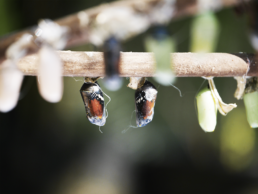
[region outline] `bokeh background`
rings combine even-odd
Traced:
[[[128,79],[124,78],[124,85],[119,91],[111,92],[102,87],[103,91],[111,97],[111,101],[108,106],[109,117],[105,126],[100,129],[105,133],[100,133],[98,127],[89,123],[79,91],[84,78],[64,78],[64,94],[61,102],[54,104],[44,101],[39,94],[35,77],[26,77],[23,84],[19,103],[15,109],[6,114],[0,113],[1,171],[1,193],[52,194],[108,194],[179,193],[240,193],[251,194],[258,193],[258,157],[257,134],[256,129],[251,129],[247,123],[244,105],[242,100],[237,101],[233,96],[236,86],[236,81],[232,78],[214,78],[217,88],[223,100],[227,103],[237,103],[238,108],[229,113],[226,117],[218,114],[218,123],[214,133],[206,133],[199,127],[195,105],[195,96],[203,82],[203,78],[178,78],[175,84],[183,93],[181,98],[179,92],[172,87],[161,86],[150,79],[158,89],[158,95],[155,108],[154,120],[144,128],[131,128],[125,133],[121,133],[131,125],[135,125],[134,104],[134,91],[126,87]],[[68,14],[97,5],[104,2],[100,0],[91,1],[83,0],[0,0],[0,35],[4,35],[36,24],[42,18],[56,19]],[[249,41],[249,27],[248,12],[240,15],[232,8],[227,8],[216,13],[220,24],[220,32],[216,52],[254,52]],[[169,23],[168,30],[175,39],[178,52],[189,52],[191,35],[190,30],[193,17],[188,17]],[[123,51],[144,52],[144,39],[149,31],[122,43]],[[89,45],[72,48],[70,50],[102,50]]]

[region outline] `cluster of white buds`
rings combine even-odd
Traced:
[[[38,27],[35,32],[35,34],[37,37],[36,41],[40,43],[41,47],[39,51],[38,66],[38,85],[39,91],[42,97],[49,102],[54,103],[58,102],[61,100],[63,92],[63,80],[62,76],[63,70],[63,63],[60,58],[55,52],[55,49],[63,49],[67,42],[67,38],[68,28],[60,26],[54,22],[50,20],[43,20],[39,22]]]
[[[16,105],[18,101],[21,87],[23,79],[23,74],[17,67],[17,63],[20,58],[27,54],[28,51],[34,46],[32,42],[32,36],[29,34],[25,34],[21,37],[7,49],[6,53],[6,57],[7,59],[0,67],[0,111],[3,112],[7,112],[13,109]]]
[[[0,67],[0,112],[7,112],[13,109],[16,105],[19,98],[20,89],[22,84],[23,78],[23,73],[18,69],[17,65],[20,59],[27,54],[32,53],[39,50],[38,55],[38,84],[40,93],[44,99],[50,102],[57,102],[61,100],[63,91],[63,83],[62,78],[63,68],[63,64],[59,56],[56,54],[55,49],[61,49],[65,47],[67,40],[67,36],[68,30],[66,27],[62,27],[55,23],[49,20],[45,20],[40,22],[35,32],[35,37],[31,34],[25,34],[18,39],[17,41],[10,45],[6,51],[6,59]]]

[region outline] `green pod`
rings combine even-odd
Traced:
[[[192,23],[191,32],[192,39],[191,40],[191,49],[190,47],[191,52],[199,52],[203,53],[208,52],[213,52],[215,49],[217,41],[219,29],[219,24],[216,17],[214,13],[210,12],[207,12],[195,17],[195,18]]]
[[[247,119],[249,124],[251,128],[257,128],[258,126],[258,93],[256,90],[255,92],[244,94],[244,97],[243,97],[246,110]]]
[[[199,124],[204,131],[207,132],[213,132],[215,129],[217,121],[217,106],[215,101],[210,90],[211,89],[205,88],[199,92],[196,97],[197,107],[198,114],[198,118]]]

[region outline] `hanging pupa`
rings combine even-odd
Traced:
[[[148,36],[145,40],[145,47],[148,52],[152,52],[154,53],[154,57],[156,64],[156,70],[154,79],[160,84],[167,86],[171,85],[175,80],[176,78],[171,63],[173,63],[173,61],[171,57],[171,53],[176,51],[175,50],[175,42],[173,38],[169,36],[167,31],[165,27],[156,27],[155,31],[152,36]]]
[[[155,103],[157,96],[157,91],[155,87],[151,82],[147,81],[145,81],[145,83],[141,87],[136,90],[135,94],[135,98],[136,116],[136,123],[138,127],[143,127],[150,123],[152,121],[154,114],[154,109]]]
[[[81,95],[85,106],[86,114],[88,119],[91,123],[96,125],[101,126],[105,125],[106,119],[105,108],[104,103],[104,99],[102,90],[99,85],[94,79],[86,78],[80,90]]]
[[[256,90],[255,92],[249,93],[244,95],[244,102],[246,110],[247,119],[249,124],[251,128],[258,128],[258,93]]]
[[[216,49],[217,40],[219,32],[219,23],[217,19],[215,14],[211,12],[205,12],[195,17],[192,23],[191,30],[191,46],[190,51],[193,52],[197,52],[201,53],[212,52]]]
[[[217,121],[217,106],[215,101],[209,88],[207,87],[203,89],[197,94],[196,99],[198,115],[198,120],[201,127],[205,132],[213,132],[215,129]]]
[[[257,77],[253,77],[246,80],[245,95],[244,93],[243,98],[246,110],[247,119],[249,124],[251,128],[257,128],[258,126],[258,92],[257,90],[258,86],[258,82]]]
[[[104,86],[109,90],[111,91],[115,91],[120,89],[123,83],[123,82],[122,78],[119,77],[120,67],[119,69],[120,63],[120,56],[121,46],[119,41],[114,37],[109,37],[105,42],[103,48],[104,52],[105,72],[106,76],[103,81]]]

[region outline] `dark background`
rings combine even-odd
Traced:
[[[232,78],[214,78],[217,88],[223,100],[227,103],[237,103],[238,107],[225,117],[218,114],[218,123],[214,133],[205,133],[199,126],[195,106],[195,96],[203,82],[203,78],[178,78],[175,84],[182,92],[183,97],[172,87],[161,86],[150,79],[158,89],[158,96],[156,104],[154,120],[144,128],[130,129],[125,133],[121,133],[124,129],[128,128],[130,124],[135,125],[135,116],[131,117],[134,107],[134,91],[126,87],[128,80],[124,78],[124,85],[119,91],[113,92],[108,91],[103,87],[103,91],[109,95],[112,100],[108,106],[109,115],[106,125],[100,129],[105,133],[100,133],[97,126],[90,124],[86,117],[84,106],[79,91],[84,78],[64,78],[64,94],[61,102],[54,104],[44,101],[39,94],[35,77],[26,77],[21,91],[21,98],[16,108],[8,113],[0,113],[1,171],[1,193],[24,193],[28,194],[45,193],[75,194],[88,193],[112,194],[121,193],[231,193],[258,193],[258,159],[256,138],[257,134],[255,129],[251,129],[247,123],[243,101],[237,101],[233,96],[236,86],[236,81]],[[37,24],[39,19],[46,18],[55,19],[77,11],[98,5],[104,1],[68,0],[0,0],[0,36]],[[216,12],[220,25],[220,32],[216,52],[254,52],[248,38],[249,26],[248,14],[237,15],[233,8]],[[169,24],[168,29],[177,42],[177,52],[189,52],[190,32],[192,17],[187,17]],[[123,43],[123,51],[144,52],[143,44],[146,32]],[[71,50],[86,50],[91,47],[85,45]]]

